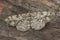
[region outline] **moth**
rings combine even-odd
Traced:
[[[24,13],[16,15],[9,16],[6,18],[5,19],[5,23],[6,21],[9,25],[14,26],[16,26],[17,30],[23,31],[27,31],[28,30],[31,28],[35,30],[40,30],[46,26],[44,25],[48,22],[49,22],[54,18],[55,14],[54,12],[49,12],[51,11],[46,12],[48,11],[44,11],[42,12],[33,12],[31,13],[27,12],[29,13]]]

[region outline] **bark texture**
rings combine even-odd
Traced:
[[[59,8],[60,8],[60,0],[18,0],[16,1],[16,0],[0,0],[0,9],[1,11],[0,11],[0,40],[60,40],[60,9]],[[6,24],[6,22],[3,21],[5,18],[7,18],[8,16],[16,15],[20,13],[21,14],[21,13],[27,13],[27,12],[37,12],[37,11],[55,11],[58,17],[55,18],[56,19],[46,24],[46,27],[39,31],[35,31],[35,30],[31,29],[29,31],[23,32],[17,30],[15,27],[11,27],[11,26],[10,27]],[[3,6],[1,7],[1,6]],[[1,9],[1,8],[3,8]]]

